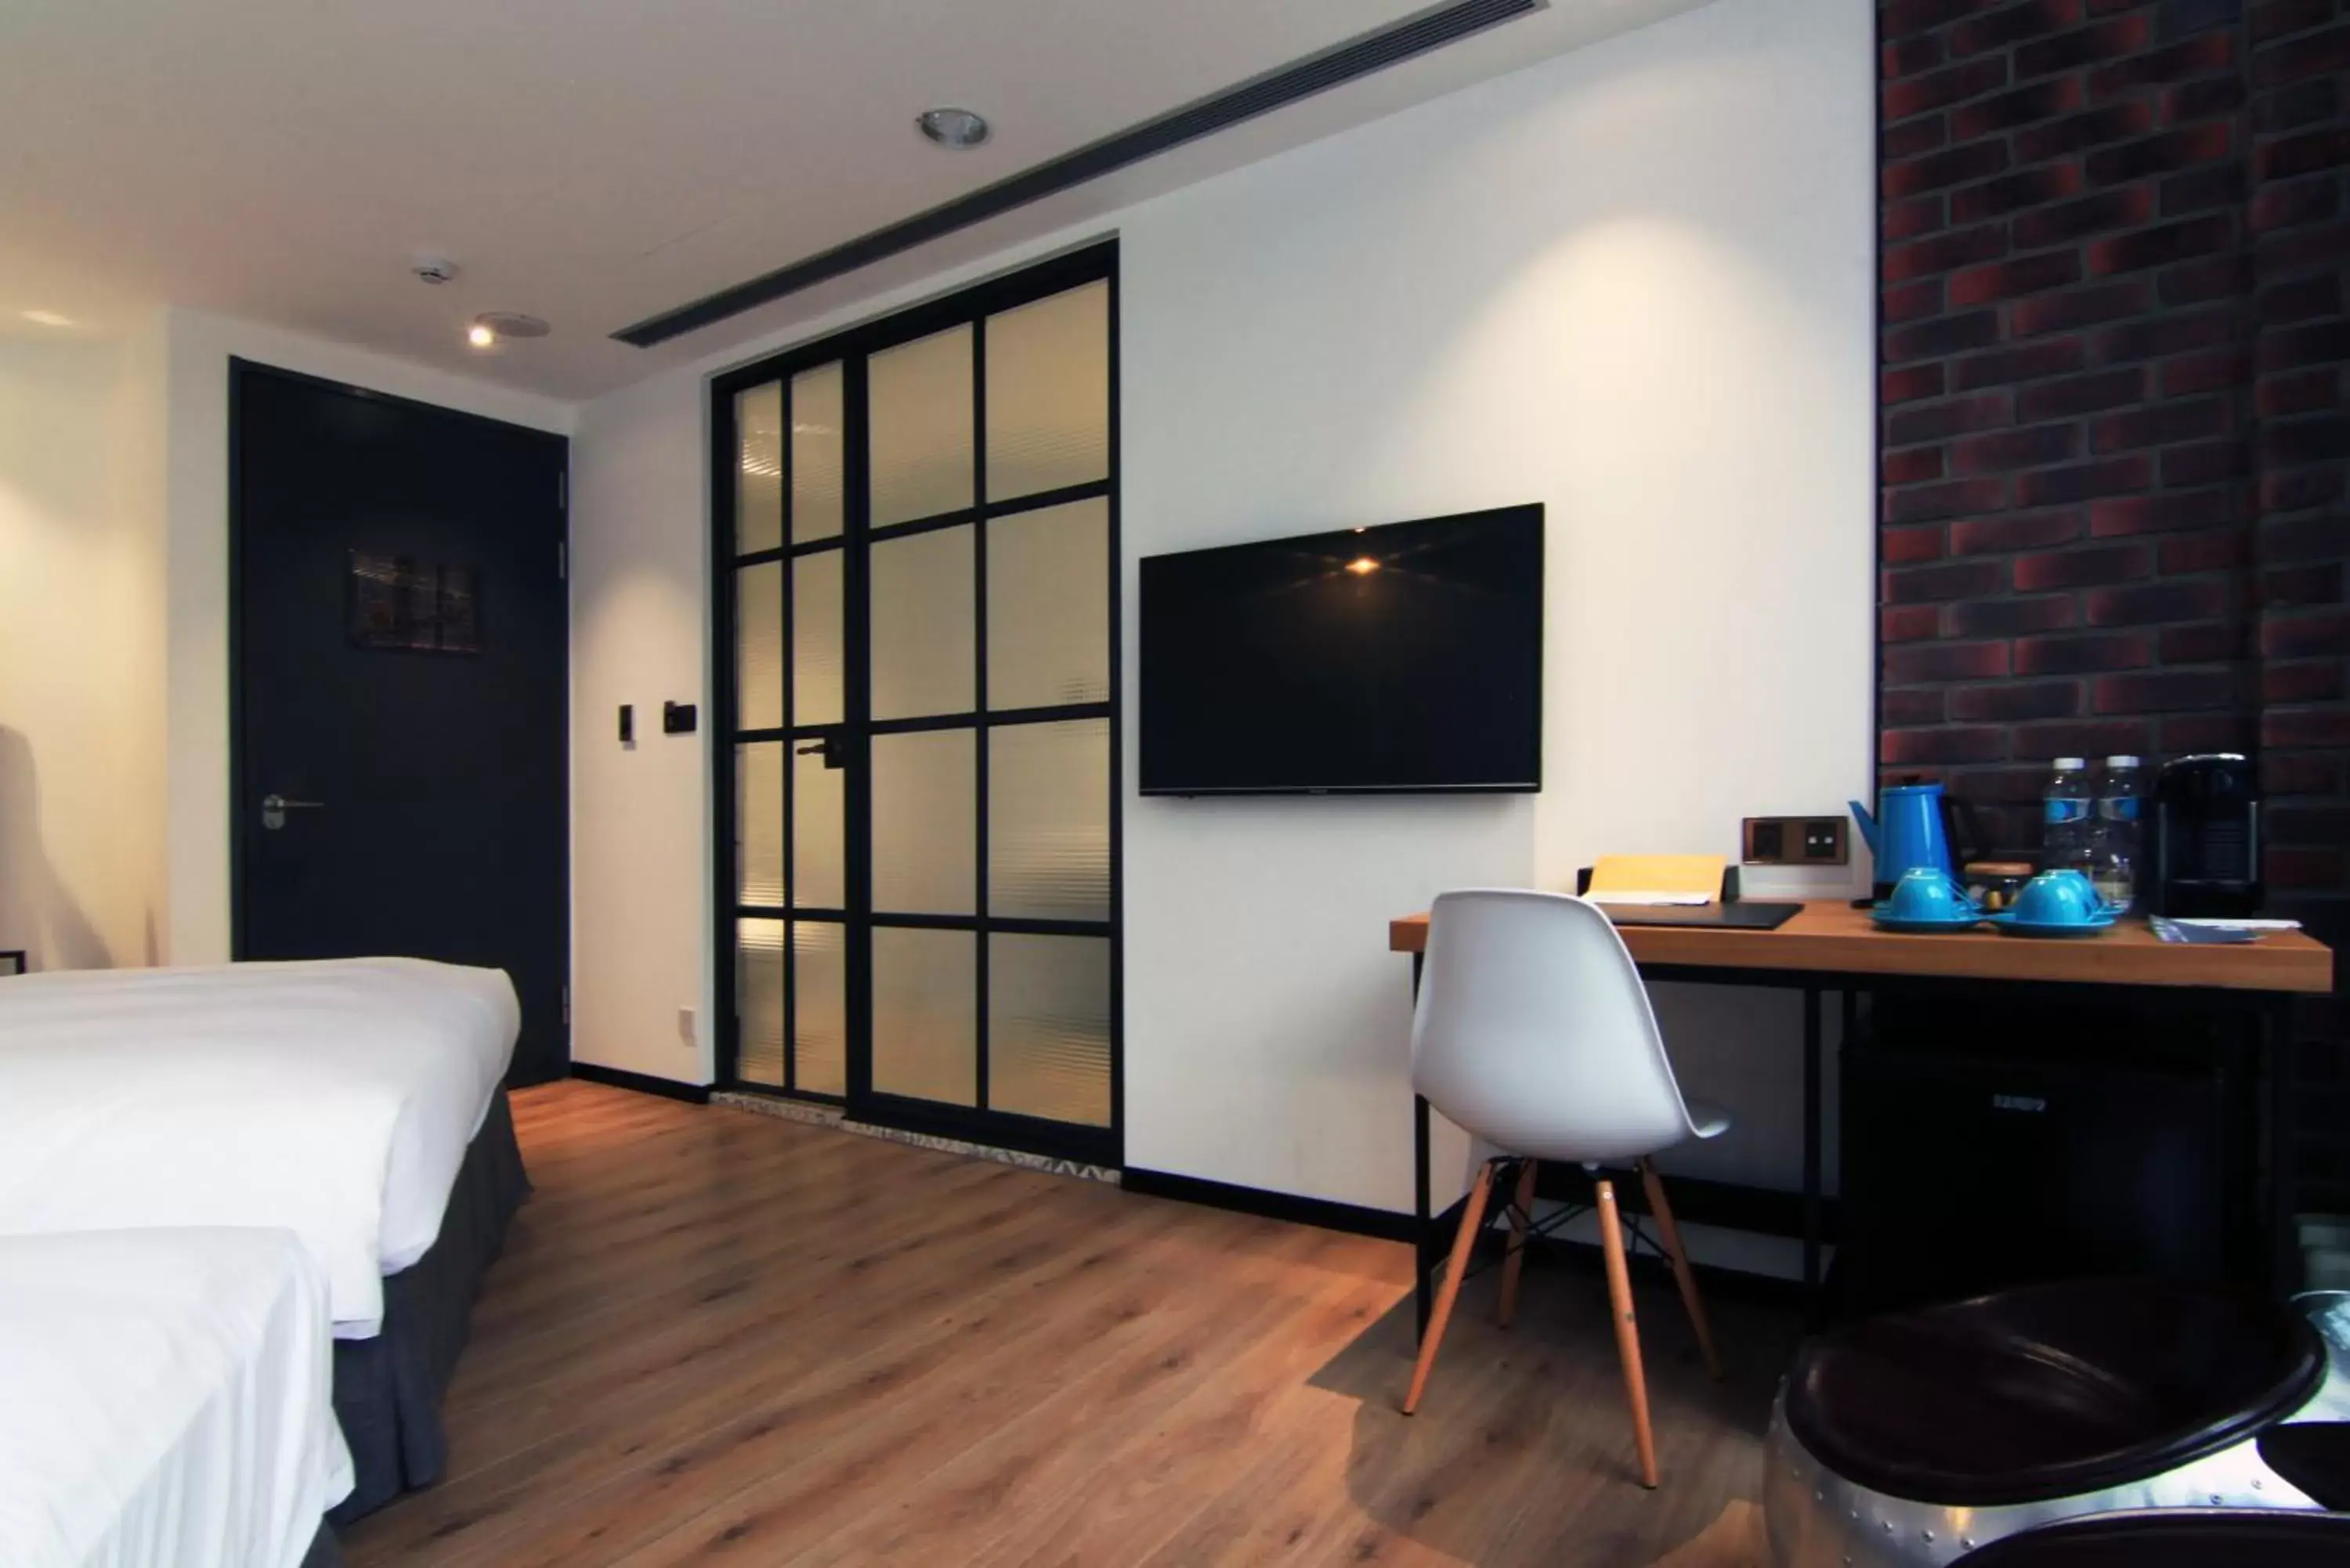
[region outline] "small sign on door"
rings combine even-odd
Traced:
[[[348,638],[352,647],[474,654],[480,653],[476,579],[473,568],[419,562],[411,557],[351,549],[348,556]]]

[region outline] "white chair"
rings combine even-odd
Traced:
[[[1417,1409],[1503,1164],[1518,1162],[1498,1317],[1504,1327],[1511,1322],[1540,1161],[1575,1162],[1596,1173],[1602,1163],[1632,1161],[1640,1174],[1653,1219],[1709,1370],[1721,1376],[1710,1330],[1652,1156],[1690,1137],[1711,1138],[1727,1130],[1731,1118],[1718,1108],[1684,1102],[1634,961],[1605,913],[1584,898],[1532,890],[1474,889],[1441,894],[1433,906],[1414,1023],[1411,1072],[1415,1087],[1440,1112],[1492,1150],[1479,1164],[1402,1410]],[[1596,1179],[1596,1205],[1617,1335],[1644,1486],[1655,1487],[1658,1477],[1621,1224],[1612,1182]]]

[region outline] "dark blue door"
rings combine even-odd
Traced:
[[[394,954],[499,968],[513,977],[524,1023],[510,1083],[561,1077],[567,1064],[567,589],[564,582],[566,439],[241,362],[232,365],[232,506],[234,585],[234,821],[236,957],[252,961]]]

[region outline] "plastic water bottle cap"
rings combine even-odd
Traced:
[[[2056,771],[2064,772],[2081,771],[2086,767],[2085,758],[2060,756],[2054,759],[2054,766]]]
[[[2141,762],[2139,757],[2129,755],[2116,755],[2106,758],[2106,764],[2108,768],[2127,767],[2138,767]]]

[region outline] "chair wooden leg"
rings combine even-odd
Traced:
[[[1598,1221],[1619,1354],[1634,1428],[1642,1484],[1653,1490],[1659,1483],[1643,1368],[1619,1213],[1612,1182],[1604,1179],[1596,1183]]]
[[[1409,1388],[1402,1407],[1403,1414],[1412,1415],[1420,1400],[1485,1214],[1492,1183],[1495,1164],[1489,1160],[1481,1166],[1469,1197],[1420,1348]]]
[[[1529,1158],[1523,1161],[1513,1193],[1511,1213],[1511,1231],[1500,1288],[1498,1324],[1506,1329],[1513,1321],[1535,1186],[1538,1162]]]
[[[1713,1378],[1720,1381],[1724,1376],[1692,1272],[1679,1237],[1661,1179],[1651,1161],[1644,1158],[1637,1162],[1651,1212],[1658,1228],[1659,1237],[1667,1253],[1679,1292],[1693,1327],[1704,1362]]]

